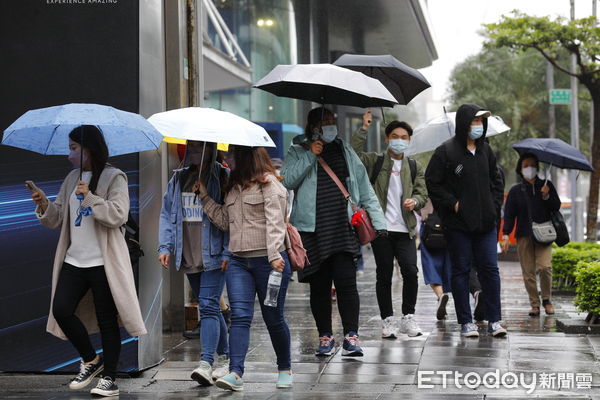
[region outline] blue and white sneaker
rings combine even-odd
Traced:
[[[243,391],[243,379],[238,377],[231,372],[223,377],[218,379],[215,383],[216,386],[222,389],[234,391]]]
[[[477,325],[471,322],[470,323],[462,324],[461,329],[461,336],[466,337],[479,337],[478,329]]]
[[[488,325],[488,333],[489,333],[494,337],[503,337],[507,335],[507,331],[498,321],[496,322],[490,322]]]
[[[315,353],[315,355],[320,356],[329,356],[333,354],[334,347],[335,345],[335,341],[333,337],[329,334],[325,334],[319,338],[319,346]]]
[[[358,336],[356,332],[349,332],[344,339],[342,356],[355,357],[363,357],[363,350],[359,345],[359,341]]]

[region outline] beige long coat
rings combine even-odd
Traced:
[[[92,215],[83,218],[94,218],[96,233],[105,263],[104,267],[112,295],[119,314],[120,323],[132,337],[147,334],[140,310],[128,249],[120,227],[127,222],[129,207],[129,198],[126,174],[118,169],[106,166],[100,177],[95,194],[88,193],[81,206],[92,208]],[[39,208],[35,210],[41,223],[48,228],[61,230],[54,261],[52,280],[52,297],[47,327],[48,332],[64,340],[67,339],[54,318],[52,312],[52,305],[59,275],[70,243],[70,225],[69,198],[78,183],[79,169],[75,169],[65,179],[55,201],[50,203],[45,213],[41,217]],[[76,308],[76,314],[90,333],[99,331],[91,290],[89,290]]]

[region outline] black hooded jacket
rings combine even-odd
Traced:
[[[501,177],[496,164],[496,158],[485,138],[487,130],[487,118],[483,121],[484,132],[483,136],[476,140],[476,150],[474,156],[467,148],[467,139],[471,124],[476,114],[482,108],[473,104],[463,104],[457,111],[455,136],[444,143],[436,149],[426,170],[425,176],[428,191],[434,207],[440,216],[445,229],[457,230],[473,233],[484,233],[494,229],[503,200],[504,189]],[[455,213],[454,206],[459,201],[459,211]]]

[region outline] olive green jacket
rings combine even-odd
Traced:
[[[413,185],[408,158],[404,157],[402,163],[401,174],[401,178],[403,193],[401,203],[410,198],[416,201],[415,212],[424,207],[427,202],[428,198],[423,169],[421,165],[416,161],[416,174],[414,183]],[[382,208],[385,214],[387,203],[387,198],[391,171],[393,167],[393,161],[387,152],[384,152],[384,159],[381,170],[373,184],[373,188]],[[367,140],[367,132],[361,128],[352,136],[350,144],[359,157],[366,169],[370,178],[380,153],[372,152],[364,152],[363,150]],[[417,222],[414,213],[403,208],[402,213],[403,217],[411,238],[415,236],[415,230]]]

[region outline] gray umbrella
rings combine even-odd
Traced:
[[[431,86],[425,77],[417,70],[406,65],[390,55],[360,55],[346,54],[337,59],[333,64],[346,68],[363,73],[368,76],[379,80],[392,94],[399,104],[406,105],[418,94]]]
[[[253,86],[279,96],[311,101],[323,104],[332,104],[362,107],[393,107],[396,101],[393,95],[377,80],[351,70],[329,64],[298,64],[294,65],[278,65],[264,77]]]

